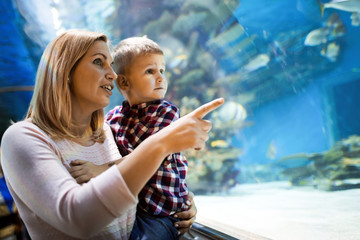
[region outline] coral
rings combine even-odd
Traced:
[[[309,161],[301,166],[285,168],[282,172],[282,174],[288,177],[293,185],[312,185],[319,189],[328,191],[343,190],[354,188],[360,188],[360,136],[355,135],[338,142],[328,151],[323,153],[305,154],[300,154],[286,157],[278,161],[279,165],[286,161],[293,161],[297,159],[301,156]]]

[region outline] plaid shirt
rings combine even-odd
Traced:
[[[179,109],[170,102],[163,100],[157,100],[130,106],[126,100],[121,106],[117,106],[106,114],[106,122],[110,125],[122,156],[125,156],[131,152],[144,140],[149,136],[157,132],[164,127],[169,125],[179,118]],[[188,189],[185,180],[187,169],[187,162],[185,156],[181,153],[175,153],[166,157],[157,171],[147,183],[139,194],[139,207],[149,213],[155,215],[168,216],[185,208],[185,203],[188,193]]]

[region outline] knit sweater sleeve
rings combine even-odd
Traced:
[[[1,145],[2,149],[1,158],[2,165],[8,184],[12,190],[13,197],[32,212],[44,221],[60,231],[72,236],[83,238],[93,234],[99,231],[113,220],[138,203],[136,197],[132,195],[116,166],[111,168],[85,184],[81,185],[77,184],[64,166],[55,144],[48,136],[31,122],[24,121],[12,125],[4,134]]]

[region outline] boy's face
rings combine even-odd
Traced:
[[[165,75],[165,63],[163,55],[157,54],[150,54],[146,55],[141,55],[134,58],[132,63],[130,67],[126,69],[126,73],[125,76],[127,80],[129,86],[126,90],[129,103],[132,105],[164,98],[166,93],[168,84]]]

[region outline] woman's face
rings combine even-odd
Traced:
[[[113,81],[117,76],[112,67],[113,59],[112,59],[108,45],[104,41],[98,40],[91,46],[87,52],[78,63],[70,78],[71,86],[71,92],[72,110],[74,114],[91,114],[95,111],[106,107],[109,103],[110,99],[109,99],[112,94],[112,89],[114,88]]]

